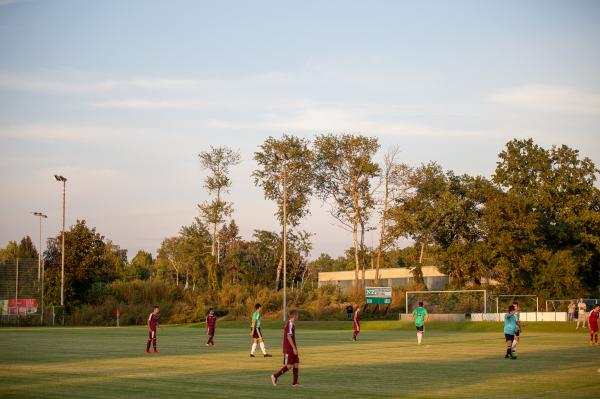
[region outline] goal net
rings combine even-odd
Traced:
[[[487,291],[483,290],[458,290],[454,291],[406,291],[406,313],[411,313],[420,301],[424,306],[433,313],[444,314],[458,314],[485,313],[489,311],[487,303],[488,299]]]

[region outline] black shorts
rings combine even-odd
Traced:
[[[514,341],[515,335],[508,334],[504,334],[505,336],[505,340],[508,341]]]
[[[260,328],[255,328],[252,337],[255,339],[261,339],[263,338],[262,333]],[[251,331],[252,333],[252,328]]]
[[[424,330],[424,326],[416,326],[416,330],[419,331],[423,332]]]

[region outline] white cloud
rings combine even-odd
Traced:
[[[42,79],[35,77],[2,73],[0,76],[0,88],[41,92],[76,94],[95,93],[106,93],[117,90],[124,89],[167,90],[184,90],[196,87],[201,83],[199,81],[180,79],[144,78],[135,78],[127,80],[95,80],[75,78],[66,80],[64,79]]]
[[[571,113],[580,114],[600,114],[600,95],[587,93],[571,87],[543,85],[529,85],[527,86],[514,88],[498,92],[490,97],[490,101],[508,105],[513,107],[546,112]]]
[[[19,125],[0,127],[0,139],[13,139],[29,141],[75,141],[88,142],[114,140],[120,141],[129,138],[143,137],[156,133],[152,131],[140,129],[114,127],[98,127],[67,125],[39,124],[26,124],[24,125]]]
[[[100,101],[92,104],[93,107],[102,108],[125,109],[180,109],[184,110],[203,109],[218,105],[213,102],[201,100],[158,100],[136,99],[125,99],[121,100],[117,99],[113,100]]]

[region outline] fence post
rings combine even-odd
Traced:
[[[16,276],[15,295],[15,302],[17,313],[17,319],[21,318],[20,317],[20,309],[18,303],[18,285],[19,265],[19,259],[17,256],[16,261]]]
[[[488,313],[487,312],[487,290],[484,290],[484,314]]]
[[[539,304],[539,299],[536,295],[536,323],[538,320]]]

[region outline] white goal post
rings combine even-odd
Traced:
[[[539,299],[537,295],[514,294],[513,294],[504,294],[500,295],[496,295],[495,297],[496,303],[496,313],[500,315],[499,308],[499,298],[516,298],[520,297],[529,298],[535,298],[536,307],[535,316],[535,321],[538,321],[539,307]]]
[[[405,314],[409,314],[409,307],[408,298],[409,294],[441,294],[462,293],[477,293],[475,292],[483,293],[483,313],[487,313],[487,296],[488,298],[487,290],[450,290],[430,291],[424,290],[426,291],[406,291],[405,296]]]

